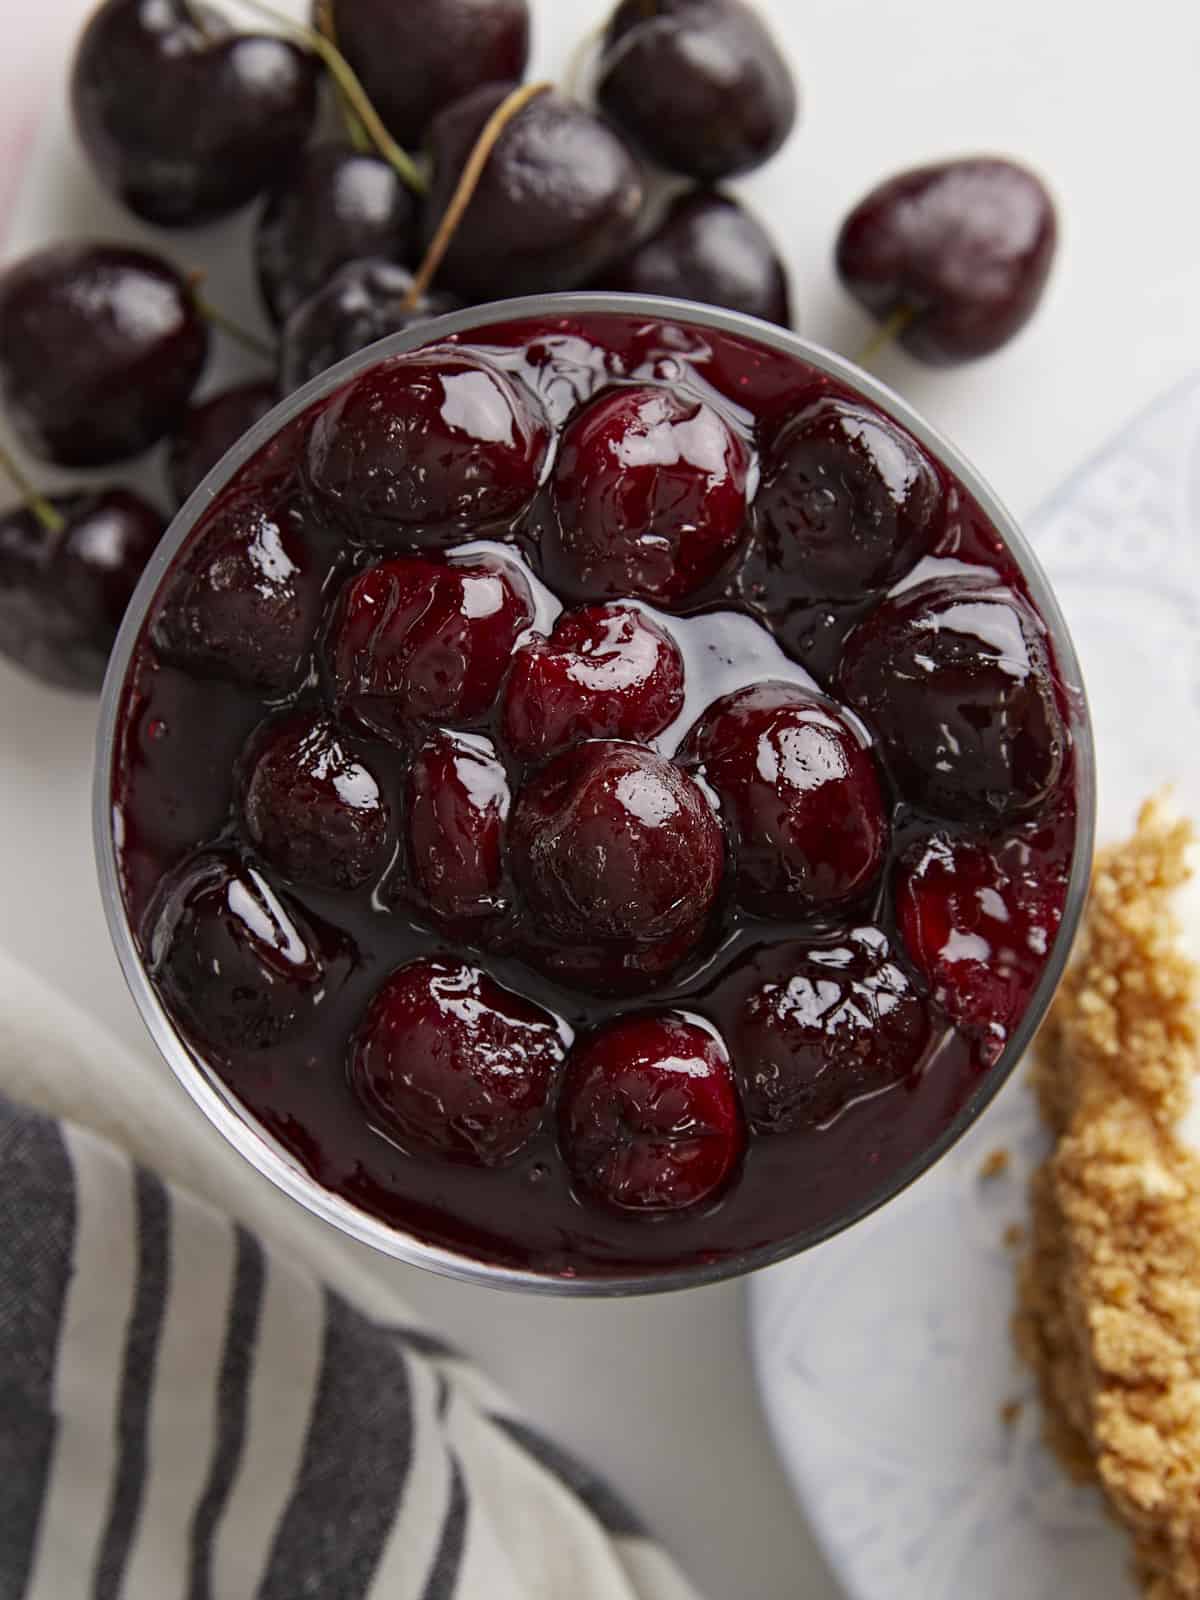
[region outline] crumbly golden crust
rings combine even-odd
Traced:
[[[1200,1160],[1175,1134],[1197,1069],[1198,970],[1183,952],[1171,898],[1187,877],[1193,830],[1153,801],[1144,808],[1134,838],[1100,856],[1080,944],[1040,1042],[1033,1076],[1044,1116],[1058,1139],[1053,1153],[1033,1179],[1030,1245],[1021,1266],[1016,1330],[1019,1346],[1038,1377],[1050,1442],[1074,1476],[1098,1481],[1134,1537],[1138,1574],[1150,1600],[1200,1600]]]

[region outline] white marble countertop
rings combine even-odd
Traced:
[[[829,254],[839,215],[875,180],[901,165],[946,154],[998,149],[1025,158],[1046,173],[1062,204],[1062,251],[1042,312],[1023,336],[1002,354],[956,374],[924,372],[899,354],[882,358],[878,371],[961,444],[1020,515],[1153,395],[1200,364],[1200,207],[1195,203],[1193,165],[1200,138],[1194,79],[1200,60],[1200,10],[1185,0],[1145,0],[1137,9],[1105,15],[1083,0],[1008,0],[1004,6],[963,5],[952,0],[759,0],[784,38],[806,93],[804,125],[775,163],[740,187],[773,226],[792,271],[802,330],[849,353],[861,345],[866,325],[835,284]],[[622,1304],[555,1302],[482,1292],[395,1267],[413,1304],[468,1348],[549,1428],[603,1469],[647,1515],[713,1600],[830,1600],[835,1592],[770,1450],[749,1371],[738,1285]],[[112,957],[98,902],[90,845],[89,791],[94,705],[40,689],[0,663],[0,941],[139,1048],[150,1049]],[[69,142],[62,105],[65,52],[86,0],[40,0],[0,58],[0,247],[8,254],[55,233],[135,232],[95,193]],[[582,32],[602,17],[601,0],[535,0],[537,72],[553,76]],[[249,291],[247,264],[233,253],[212,280],[230,305]],[[186,260],[186,235],[166,247]]]

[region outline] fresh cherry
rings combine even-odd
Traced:
[[[165,657],[195,673],[228,679],[274,696],[295,688],[307,673],[329,565],[310,548],[305,536],[306,509],[300,495],[267,481],[220,499],[182,563],[173,571],[164,590],[153,631],[154,644]]]
[[[567,746],[585,739],[618,739],[645,742],[659,733],[678,715],[683,703],[684,665],[678,647],[658,623],[631,606],[601,605],[563,614],[548,640],[533,639],[517,654],[505,686],[501,715],[502,734],[508,747],[521,761],[542,761]]]
[[[528,58],[530,24],[528,0],[426,0],[420,5],[384,0],[332,0],[329,10],[333,35],[385,124],[402,145],[418,146],[437,111],[481,85],[522,78]]]
[[[686,191],[677,196],[656,229],[606,270],[597,286],[619,292],[656,295],[716,305],[790,327],[790,301],[786,272],[771,237],[745,207],[729,196],[702,189]]]
[[[187,0],[105,0],[92,15],[77,45],[71,77],[71,100],[77,132],[102,182],[139,217],[167,227],[203,223],[230,213],[279,180],[304,145],[317,109],[317,70],[314,58],[274,34],[234,34],[217,12]]]
[[[427,959],[415,961],[393,973],[373,998],[351,1051],[350,1080],[375,1128],[412,1153],[434,1152],[490,1166],[512,1159],[531,1139],[540,1127],[553,1083],[565,1053],[559,1029],[548,1012],[506,989],[473,966]]]
[[[167,459],[167,477],[176,506],[182,505],[232,446],[275,405],[279,397],[275,382],[266,380],[255,380],[234,386],[189,407],[178,430],[171,439]]]
[[[329,719],[304,708],[268,724],[252,736],[246,767],[241,811],[247,836],[268,865],[294,883],[336,890],[350,890],[368,883],[382,869],[389,832],[389,807],[370,768],[348,746],[344,737]]]
[[[1042,182],[1031,171],[1003,158],[971,158],[930,165],[904,172],[873,189],[843,221],[836,245],[836,269],[851,294],[876,318],[897,320],[896,338],[915,356],[936,366],[954,365],[991,353],[1012,338],[1028,321],[1040,300],[1055,255],[1057,228],[1054,204]]]
[[[601,108],[654,160],[666,168],[710,183],[760,166],[779,149],[791,131],[797,115],[797,94],[791,72],[773,37],[757,13],[741,0],[621,0],[609,23],[598,71],[597,96]]]
[[[455,309],[459,303],[450,296],[437,292],[422,295],[410,303],[413,276],[406,268],[382,259],[366,259],[347,263],[290,313],[280,335],[280,388],[288,394],[333,365],[382,338]]]
[[[906,948],[938,1004],[956,1023],[979,1034],[984,1062],[997,1061],[1026,1008],[1060,924],[1064,884],[1056,878],[1049,879],[1021,840],[1002,843],[937,834],[906,852],[896,870],[896,916]]]
[[[1007,589],[960,578],[926,581],[883,603],[847,637],[840,670],[841,691],[879,736],[894,777],[909,800],[942,816],[993,823],[1029,810],[1044,800],[1062,772],[1068,736],[1056,698],[1043,627],[1022,599]]]
[[[42,516],[32,505],[0,514],[0,652],[36,677],[59,687],[90,690],[99,688],[123,615],[146,563],[166,527],[161,513],[139,496],[123,488],[56,496],[40,503]]]
[[[749,456],[745,445],[714,407],[694,396],[659,385],[614,387],[578,412],[563,431],[552,484],[556,525],[547,535],[545,550],[558,582],[587,598],[634,597],[670,605],[686,600],[716,577],[741,544],[745,529]]]
[[[337,708],[369,731],[402,744],[427,723],[470,724],[488,715],[519,637],[532,621],[534,603],[520,570],[498,556],[453,556],[443,563],[412,556],[382,562],[357,575],[343,590],[325,650]]]
[[[159,990],[176,1021],[207,1048],[222,1053],[271,1048],[290,1034],[302,1034],[345,966],[345,951],[340,937],[310,921],[273,889],[262,874],[225,849],[193,857],[167,880],[154,907],[148,931],[149,965]]]
[[[310,434],[306,461],[308,480],[317,498],[358,542],[376,546],[421,545],[511,522],[526,509],[538,485],[549,444],[548,424],[532,394],[484,359],[436,345],[413,355],[397,357],[351,382],[319,416]]]
[[[854,599],[888,586],[913,567],[935,539],[943,514],[943,497],[935,467],[915,440],[875,408],[835,396],[824,396],[807,403],[789,418],[771,443],[754,509],[757,537],[767,569],[778,576],[773,589],[787,600]]]
[[[866,740],[830,702],[789,683],[763,682],[734,692],[715,702],[689,736],[684,751],[685,765],[694,763],[719,795],[730,837],[741,903],[758,914],[798,919],[862,896],[880,875],[889,839],[889,828],[875,763]]]
[[[678,1211],[714,1197],[732,1175],[744,1148],[745,1132],[728,1056],[718,1038],[702,1025],[675,1014],[627,1018],[608,1026],[577,1047],[570,1061],[559,1106],[560,1145],[573,1177],[589,1197],[632,1211]]]
[[[498,915],[508,907],[503,881],[503,843],[511,799],[506,773],[488,740],[475,735],[437,731],[418,750],[409,775],[407,802],[408,877],[419,905],[441,924],[453,927]]]
[[[260,290],[273,321],[281,323],[347,263],[368,257],[407,262],[415,248],[417,208],[414,192],[387,161],[340,143],[324,142],[301,151],[283,183],[268,196],[255,225],[253,248]]]
[[[439,271],[439,280],[468,302],[568,289],[584,285],[631,245],[644,194],[639,168],[618,134],[575,102],[547,91],[527,103],[503,129],[458,225]],[[448,107],[434,121],[430,135],[434,174],[424,216],[426,237],[431,238],[447,209],[467,161],[491,115],[511,92],[512,84],[489,84]]]
[[[208,333],[186,282],[166,260],[128,246],[83,242],[59,243],[23,257],[0,272],[0,399],[23,445],[34,454],[66,467],[92,467],[135,456],[178,427],[207,356]]]
[[[723,840],[716,816],[700,788],[673,763],[639,745],[588,741],[557,756],[519,793],[509,830],[509,861],[532,918],[543,961],[565,981],[587,980],[610,987],[661,976],[679,964],[699,944],[721,887],[724,865]]]
[[[905,1081],[918,1067],[931,1033],[926,1004],[894,956],[884,933],[874,926],[863,926],[824,942],[779,946],[761,954],[756,963],[769,975],[746,994],[729,1041],[737,1068],[747,1117],[755,1131],[766,1133],[820,1128],[832,1121],[854,1101]]]

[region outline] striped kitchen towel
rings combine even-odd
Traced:
[[[692,1592],[626,1506],[603,1483],[519,1418],[453,1350],[423,1329],[381,1324],[243,1226],[156,1175],[99,1135],[0,1098],[0,1600],[361,1600],[686,1600]]]

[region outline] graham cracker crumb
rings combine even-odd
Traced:
[[[1010,1400],[1000,1407],[1000,1419],[1006,1427],[1013,1427],[1018,1420],[1023,1410],[1023,1403],[1018,1400]]]
[[[1023,1224],[1015,1222],[1008,1225],[1003,1232],[1002,1241],[1005,1248],[1012,1250],[1019,1249],[1026,1241],[1026,1230]]]
[[[1005,1175],[1008,1171],[1011,1159],[1009,1151],[1004,1147],[993,1149],[981,1165],[979,1176],[981,1181],[989,1181]]]
[[[1133,1535],[1138,1575],[1149,1600],[1200,1600],[1200,1160],[1176,1135],[1197,1067],[1198,971],[1183,953],[1171,896],[1189,875],[1187,854],[1194,832],[1153,801],[1143,808],[1134,838],[1099,857],[1080,944],[1040,1042],[1034,1080],[1043,1114],[1057,1137],[1056,1149],[1031,1182],[1032,1224],[1029,1252],[1021,1266],[1015,1330],[1019,1347],[1037,1374],[1049,1441],[1074,1477],[1098,1482]]]

